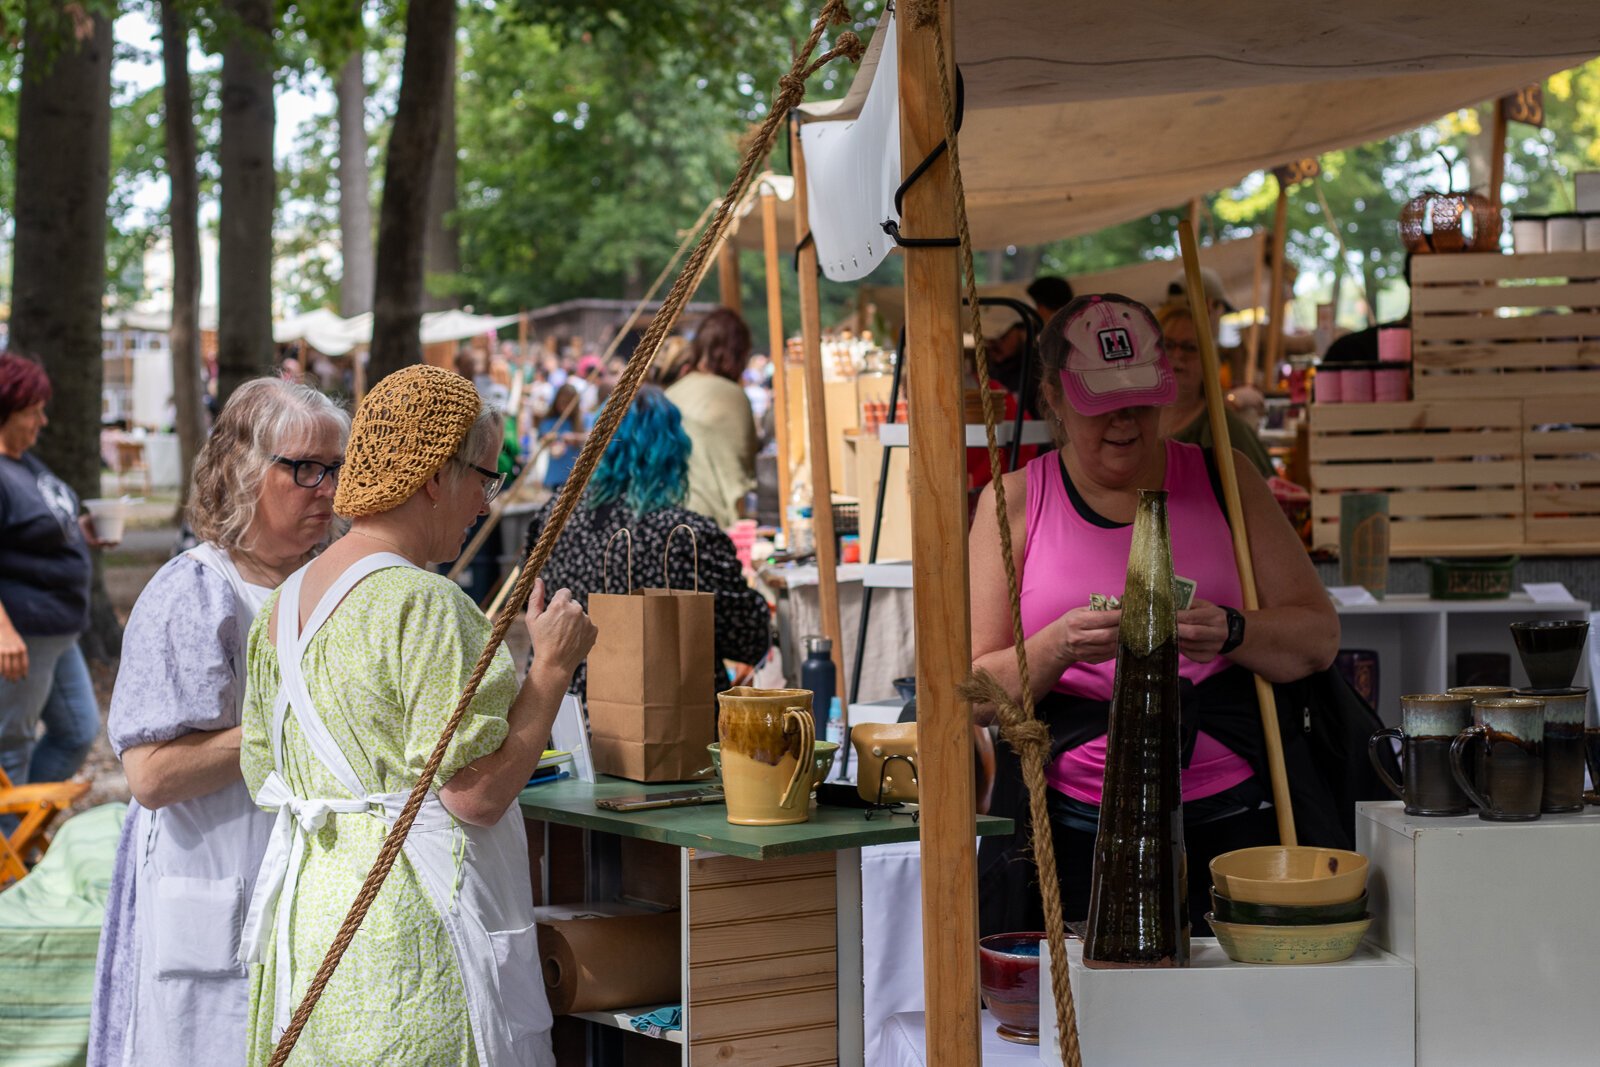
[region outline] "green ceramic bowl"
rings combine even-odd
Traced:
[[[835,742],[820,740],[814,742],[813,757],[813,776],[810,790],[814,794],[819,785],[825,781],[835,759],[839,745]],[[718,774],[720,778],[720,743],[713,742],[707,746]]]
[[[1216,918],[1227,923],[1268,926],[1306,926],[1357,922],[1367,914],[1367,893],[1350,902],[1321,905],[1280,905],[1231,900],[1213,888],[1212,897]]]
[[[1209,914],[1206,919],[1211,925],[1221,947],[1230,959],[1243,963],[1268,964],[1311,964],[1343,961],[1353,955],[1372,922],[1370,917],[1351,922],[1310,926],[1266,926],[1226,923]]]

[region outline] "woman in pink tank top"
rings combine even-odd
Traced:
[[[1276,683],[1295,681],[1330,665],[1338,647],[1338,619],[1302,546],[1259,475],[1242,459],[1235,464],[1262,606],[1244,613],[1228,522],[1212,463],[1199,447],[1161,439],[1159,407],[1174,398],[1174,380],[1154,317],[1142,304],[1110,294],[1080,298],[1052,318],[1042,336],[1043,398],[1067,443],[1004,477],[1021,586],[1021,606],[1033,697],[1054,739],[1046,776],[1063,904],[1070,921],[1086,914],[1120,612],[1090,609],[1093,594],[1121,597],[1138,489],[1167,490],[1174,572],[1195,583],[1194,600],[1178,617],[1184,748],[1182,777],[1190,904],[1196,934],[1206,934],[1210,858],[1227,850],[1277,842],[1252,672]],[[1026,807],[1015,757],[1006,751],[990,812],[1018,820],[1014,839],[987,839],[980,854],[980,907],[983,932],[1042,928],[1042,911],[1027,852]],[[978,507],[969,544],[974,667],[1020,693],[991,487]]]

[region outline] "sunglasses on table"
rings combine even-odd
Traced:
[[[272,462],[290,467],[295,485],[303,488],[314,489],[321,485],[324,479],[331,475],[336,485],[339,470],[343,465],[342,461],[331,464],[326,464],[316,460],[304,459],[296,459],[279,455],[272,455]]]

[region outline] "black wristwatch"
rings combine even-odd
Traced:
[[[1228,606],[1222,606],[1227,617],[1228,625],[1227,636],[1219,651],[1223,655],[1228,655],[1242,644],[1245,634],[1245,617],[1240,611]]]

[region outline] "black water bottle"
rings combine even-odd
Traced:
[[[806,655],[800,670],[800,687],[813,693],[812,707],[814,719],[826,723],[832,701],[835,695],[837,682],[835,667],[831,657],[832,643],[828,637],[814,635],[803,638]]]

